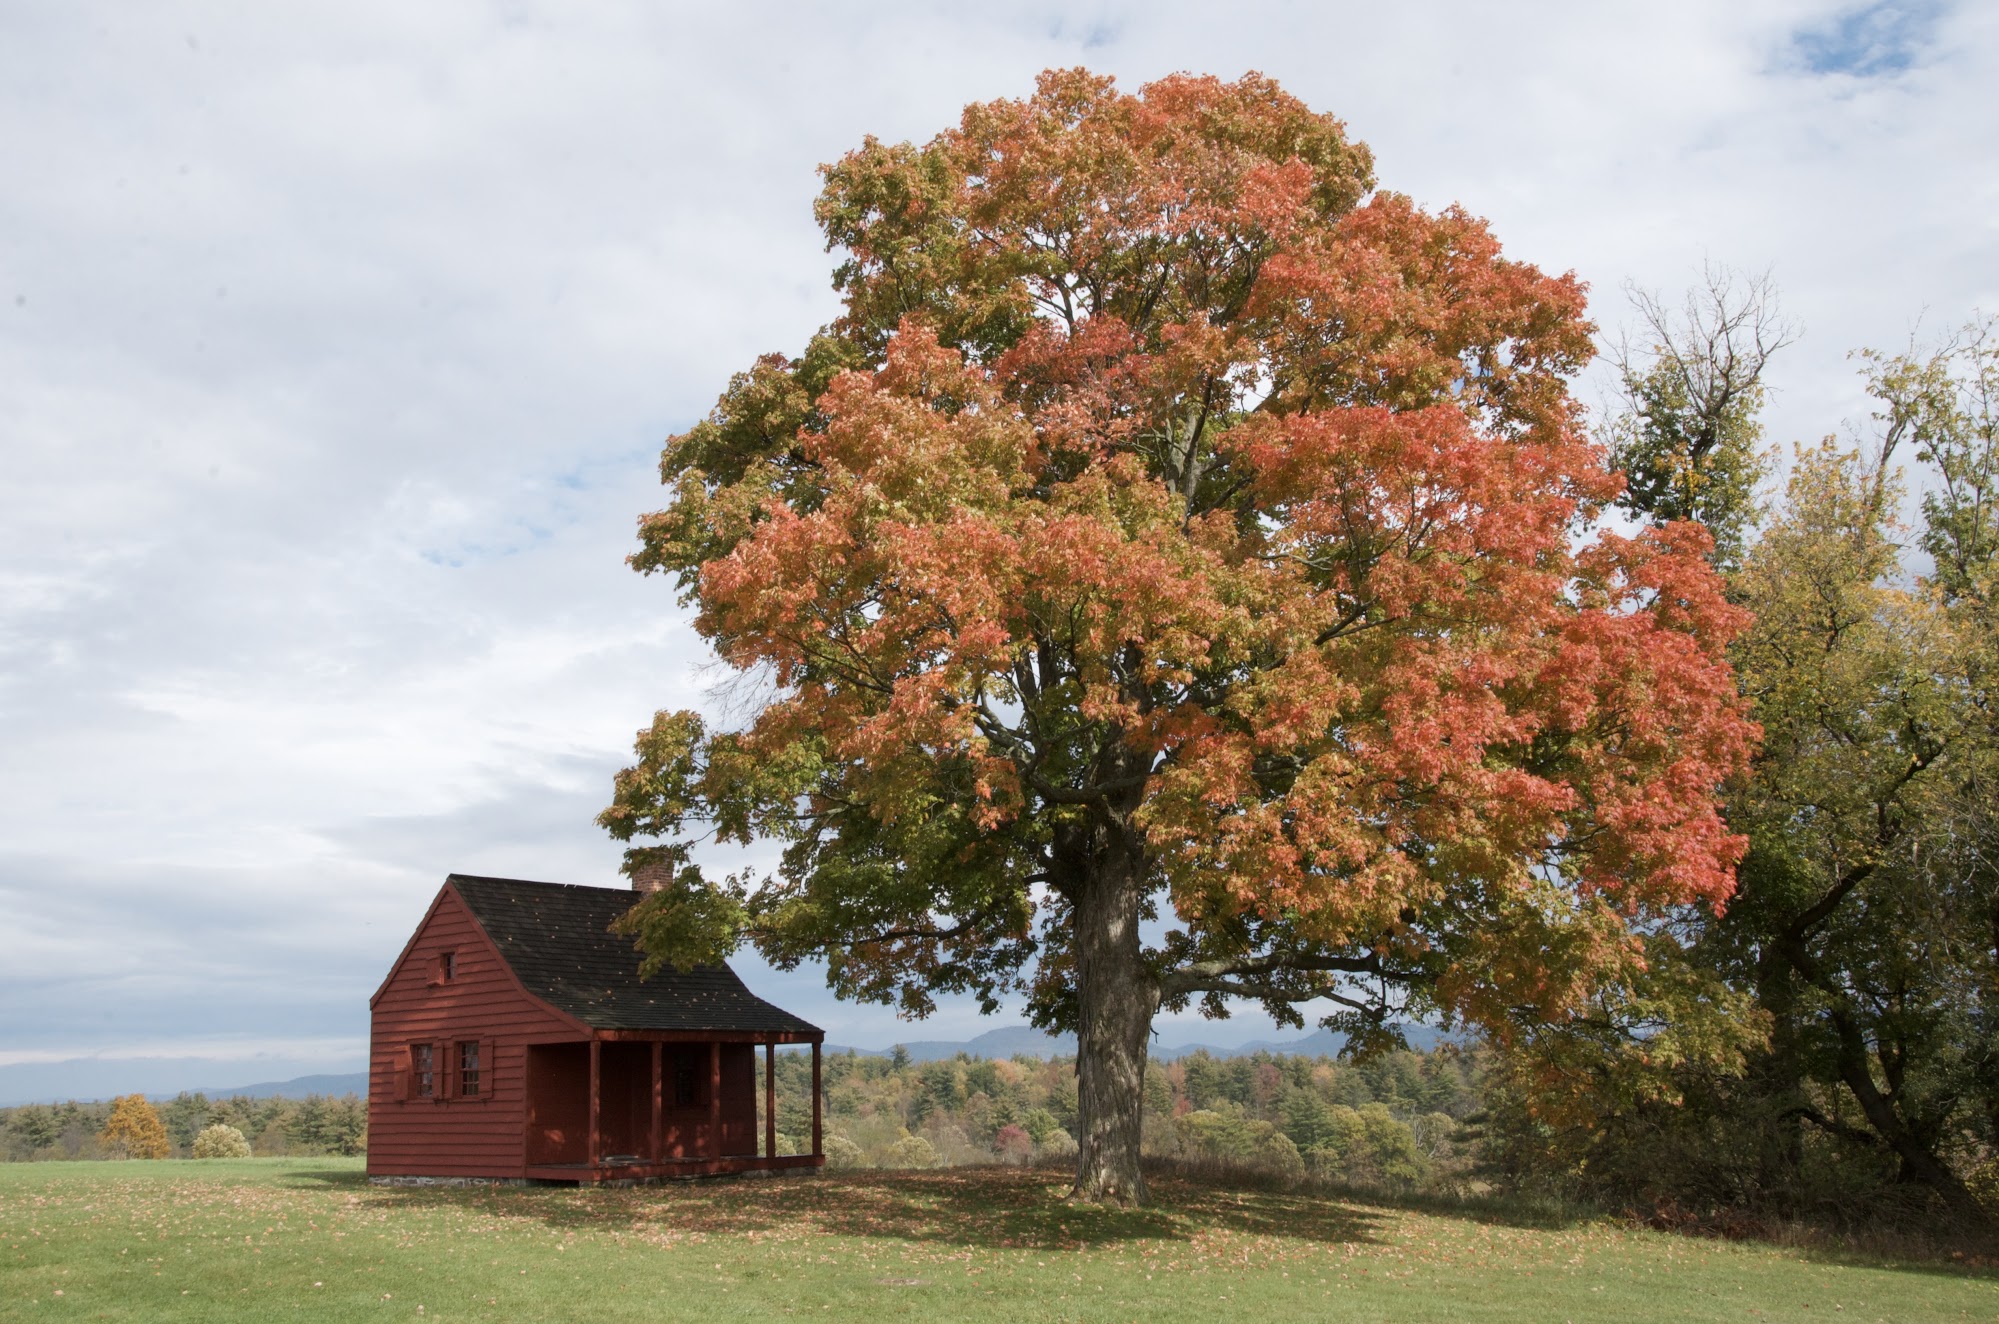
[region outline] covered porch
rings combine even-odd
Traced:
[[[527,1050],[526,1177],[590,1184],[822,1166],[821,1033],[792,1031],[686,1031],[605,1029],[587,1039],[530,1043]],[[779,1155],[777,1046],[810,1044],[810,1134],[791,1137],[805,1152]],[[763,1062],[759,1089],[756,1057],[760,1048]]]

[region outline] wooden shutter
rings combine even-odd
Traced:
[[[434,1046],[433,1052],[438,1059],[438,1097],[442,1099],[456,1099],[458,1095],[457,1081],[458,1073],[454,1041],[443,1041]]]
[[[392,1097],[400,1101],[407,1102],[412,1099],[414,1092],[414,1072],[413,1053],[406,1045],[397,1055],[392,1067],[394,1083]]]

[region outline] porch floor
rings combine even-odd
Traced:
[[[720,1157],[673,1159],[653,1161],[529,1165],[523,1174],[530,1179],[593,1184],[610,1181],[629,1181],[731,1174],[751,1171],[809,1169],[824,1166],[824,1155],[788,1155],[769,1157],[744,1155]]]

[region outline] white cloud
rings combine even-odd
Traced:
[[[655,707],[701,702],[715,678],[665,586],[622,569],[635,515],[657,504],[656,449],[758,351],[795,348],[835,307],[810,209],[816,167],[862,139],[929,136],[973,99],[1026,93],[1040,67],[1084,62],[1133,83],[1176,69],[1268,72],[1374,146],[1384,186],[1488,215],[1513,253],[1590,279],[1604,323],[1623,320],[1620,282],[1677,289],[1706,257],[1774,272],[1807,336],[1776,363],[1773,438],[1816,437],[1864,409],[1846,352],[1999,306],[1999,140],[1988,93],[1999,63],[1999,15],[1989,8],[1786,3],[1752,6],[1239,6],[1222,22],[1211,5],[800,7],[367,5],[263,10],[221,5],[8,7],[0,24],[0,301],[0,869],[0,1054],[81,1054],[184,1043],[195,1034],[353,1043],[365,1027],[365,999],[445,872],[455,868],[610,882],[618,852],[590,823],[635,730]],[[825,1001],[800,976],[758,977],[844,1041],[874,1044],[971,1028],[962,1007],[920,1030]]]
[[[0,1067],[78,1062],[98,1063],[144,1061],[165,1058],[197,1058],[208,1064],[248,1062],[278,1058],[289,1060],[300,1058],[357,1059],[364,1057],[367,1045],[365,1038],[331,1038],[250,1040],[230,1039],[167,1039],[108,1044],[82,1058],[62,1050],[22,1050],[0,1049]]]

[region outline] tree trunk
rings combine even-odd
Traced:
[[[1141,887],[1136,850],[1114,846],[1103,853],[1075,903],[1075,972],[1078,1008],[1079,1149],[1072,1200],[1125,1206],[1143,1203],[1146,1195],[1140,1164],[1144,1076],[1148,1036],[1159,996],[1142,960],[1139,926]]]
[[[1898,1111],[1894,1100],[1876,1085],[1867,1061],[1863,1037],[1851,1018],[1835,1010],[1831,1016],[1840,1041],[1837,1064],[1840,1077],[1861,1108],[1875,1134],[1896,1154],[1901,1164],[1899,1179],[1904,1183],[1923,1186],[1935,1192],[1956,1215],[1978,1222],[1985,1218],[1982,1208],[1961,1180],[1935,1152],[1933,1146],[1915,1133]]]
[[[1805,947],[1802,926],[1794,926],[1775,947],[1798,975],[1827,995],[1832,1004],[1827,1013],[1836,1037],[1835,1071],[1858,1105],[1872,1132],[1900,1161],[1899,1181],[1929,1188],[1957,1216],[1976,1222],[1988,1217],[1962,1180],[1937,1154],[1933,1139],[1919,1136],[1900,1112],[1897,1098],[1875,1084],[1868,1043],[1856,1017],[1840,1004],[1841,993],[1837,985],[1821,973]]]

